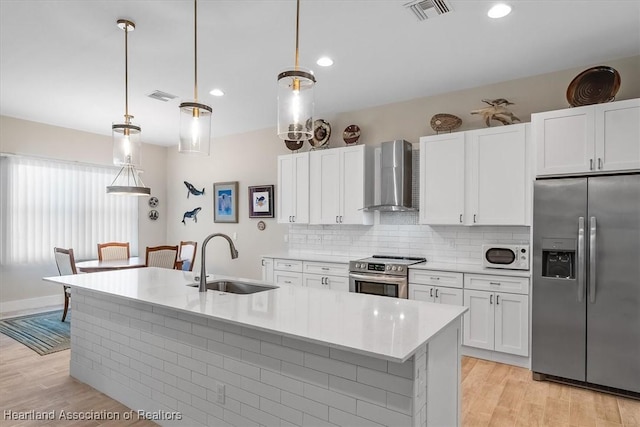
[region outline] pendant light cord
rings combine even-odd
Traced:
[[[297,0],[296,24],[296,32],[295,53],[295,70],[299,70],[299,20],[300,4],[300,0]]]
[[[124,25],[125,39],[125,123],[128,124],[130,123],[130,117],[128,111],[128,33],[129,23],[125,21]]]
[[[194,99],[196,103],[198,101],[197,90],[197,33],[197,0],[194,0]]]

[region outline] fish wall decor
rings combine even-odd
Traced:
[[[190,211],[186,211],[183,215],[182,223],[186,225],[185,219],[190,218],[192,218],[197,224],[197,214],[201,211],[201,207],[198,207]]]
[[[480,109],[471,111],[471,114],[481,114],[487,126],[490,127],[492,119],[498,121],[505,125],[513,124],[516,121],[520,122],[520,119],[505,107],[514,104],[503,98],[493,99],[494,100],[484,99],[482,101],[490,106]]]
[[[204,186],[202,190],[198,190],[190,183],[186,181],[184,181],[184,183],[188,190],[187,197],[188,199],[191,193],[192,194],[196,196],[203,195],[204,195],[205,191],[205,190]]]

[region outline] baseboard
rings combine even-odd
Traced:
[[[55,306],[64,307],[64,296],[61,289],[60,294],[33,298],[9,301],[4,301],[0,302],[0,319],[10,313],[20,312],[29,310],[34,311]]]
[[[463,344],[462,349],[463,355],[497,362],[529,369],[531,365],[529,357],[520,356],[494,351],[465,346]]]

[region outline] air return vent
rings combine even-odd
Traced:
[[[165,102],[177,98],[177,96],[158,90],[155,90],[155,91],[149,94],[148,97]]]
[[[448,1],[442,0],[415,0],[405,4],[404,7],[408,9],[421,21],[441,15],[453,11]]]

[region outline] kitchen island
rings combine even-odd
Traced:
[[[154,268],[137,269],[48,278],[44,280],[69,285],[72,290],[71,375],[137,411],[158,415],[155,421],[162,425],[257,426],[292,425],[393,426],[460,425],[460,353],[461,317],[466,308],[334,291],[288,286],[252,294],[242,295],[214,291],[198,292],[191,272]],[[208,280],[229,279],[262,284],[258,281],[212,276]]]

